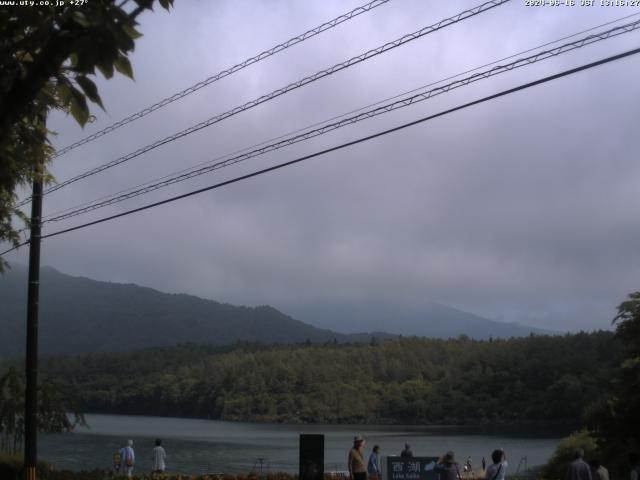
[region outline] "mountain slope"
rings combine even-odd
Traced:
[[[66,275],[49,267],[42,267],[41,272],[39,346],[41,353],[66,353],[71,354],[95,351],[125,351],[154,346],[167,346],[190,342],[220,345],[241,341],[272,343],[295,343],[310,340],[314,342],[349,341],[351,337],[311,326],[298,321],[269,306],[251,308],[234,306],[183,294],[169,294],[136,285],[104,282]],[[26,312],[27,272],[25,267],[17,265],[0,279],[0,328],[3,333],[0,337],[0,355],[15,355],[24,352]],[[355,340],[364,339],[360,335]]]
[[[39,344],[40,352],[73,354],[97,351],[126,351],[149,347],[173,346],[182,343],[224,345],[240,341],[271,343],[325,342],[336,340],[340,342],[367,342],[373,337],[384,339],[398,335],[449,338],[463,334],[476,339],[499,338],[554,333],[520,325],[501,323],[434,303],[418,308],[375,304],[345,305],[318,305],[287,309],[297,320],[272,307],[264,306],[254,308],[229,305],[184,294],[169,294],[136,285],[105,282],[67,275],[48,267],[42,267],[41,273]],[[0,356],[12,356],[24,352],[26,312],[27,268],[17,264],[0,279]]]
[[[294,317],[310,324],[327,328],[346,334],[364,330],[369,331],[374,330],[388,332],[392,334],[410,336],[410,335],[437,338],[447,338],[456,337],[463,334],[475,339],[504,338],[526,336],[530,334],[555,334],[559,333],[518,324],[499,322],[437,303],[428,302],[418,307],[398,306],[387,304],[345,304],[292,307],[287,309]]]

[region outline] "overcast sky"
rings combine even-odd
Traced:
[[[638,125],[640,56],[633,57],[492,101],[278,171],[131,216],[44,241],[41,262],[71,274],[103,280],[132,283],[244,305],[271,304],[284,310],[293,305],[374,302],[413,308],[434,301],[498,320],[565,330],[609,328],[617,304],[640,287],[640,174]],[[513,1],[364,62],[45,197],[46,215],[177,171],[632,13],[640,9],[594,6],[526,7],[524,0]],[[97,120],[82,131],[71,119],[57,113],[49,125],[59,133],[54,142],[59,148],[365,2],[359,1],[178,0],[170,15],[162,10],[141,17],[141,38],[132,57],[136,81],[120,77],[98,82],[107,112],[94,109]],[[52,170],[59,182],[327,67],[481,3],[470,1],[392,0],[385,5],[214,84],[131,125],[55,160]],[[640,46],[640,32],[635,32],[462,88],[439,97],[145,196],[63,222],[46,224],[46,233],[179,194],[404,123],[528,81]],[[6,259],[26,263],[27,249]]]

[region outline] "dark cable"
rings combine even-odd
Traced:
[[[44,191],[45,195],[75,182],[101,172],[137,157],[147,152],[210,126],[223,120],[313,82],[398,47],[404,44],[494,8],[510,1],[511,0],[492,0],[478,6],[442,20],[435,24],[426,27],[357,56],[276,90],[228,111],[211,118],[170,136],[143,147],[135,151],[48,188]],[[28,202],[28,198],[16,205],[21,206]]]
[[[348,147],[416,125],[454,112],[545,83],[640,53],[640,47],[628,51],[542,78],[468,103],[427,116],[411,122],[345,143],[286,162],[225,181],[151,204],[73,227],[65,229],[42,236],[42,239],[52,237],[125,216],[162,205],[238,182],[295,164],[316,157]],[[0,256],[12,251],[28,242],[3,252]]]
[[[80,140],[61,149],[54,154],[53,158],[59,157],[76,148],[103,136],[125,125],[141,118],[202,88],[260,61],[265,59],[319,34],[355,17],[371,10],[386,3],[391,0],[374,0],[351,11],[335,18],[269,49],[262,52],[228,69],[222,71],[150,106]]]
[[[467,70],[396,95],[327,119],[252,145],[217,157],[213,160],[202,162],[191,167],[118,191],[78,205],[60,210],[48,215],[45,221],[53,221],[53,217],[95,205],[99,202],[119,196],[129,195],[133,189],[137,189],[183,174],[190,172],[196,169],[235,155],[245,152],[270,143],[308,130],[348,116],[364,110],[421,90],[461,76],[515,57],[562,41],[632,17],[640,15],[640,13],[635,13],[583,30],[537,46]],[[624,28],[624,26],[615,28]]]
[[[327,133],[343,127],[430,99],[438,95],[450,92],[454,89],[522,67],[536,63],[615,36],[633,31],[640,28],[640,20],[576,40],[559,46],[550,50],[542,51],[528,57],[518,59],[510,63],[496,66],[491,69],[479,72],[451,83],[412,95],[393,102],[332,123],[328,123],[319,128],[307,131],[261,147],[203,167],[190,169],[171,175],[166,176],[156,182],[149,182],[143,186],[135,187],[125,193],[117,194],[101,199],[51,215],[43,223],[63,220],[104,207],[111,205],[205,174],[242,162],[247,160]]]

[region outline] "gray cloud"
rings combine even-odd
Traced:
[[[640,285],[640,228],[634,214],[640,207],[637,121],[638,61],[635,57],[482,105],[283,170],[134,216],[48,240],[43,249],[43,262],[66,272],[108,280],[130,282],[237,303],[287,305],[373,301],[415,306],[433,300],[497,319],[561,329],[608,328],[616,304]],[[340,73],[47,197],[46,212],[53,212],[195,164],[629,13],[629,9],[596,7],[531,8],[515,1]],[[56,143],[62,146],[360,3],[356,2],[183,2],[169,15],[159,12],[143,18],[143,36],[133,59],[137,82],[120,79],[99,83],[109,113],[96,112],[98,120],[83,132],[61,114],[51,124],[59,133]],[[60,181],[251,99],[282,85],[471,6],[475,2],[431,2],[392,0],[388,5],[211,86],[116,133],[55,161],[54,171]],[[68,226],[199,187],[402,123],[548,74],[634,47],[640,33],[634,33],[462,89],[429,101],[236,166],[60,225]],[[10,258],[26,262],[26,250]]]

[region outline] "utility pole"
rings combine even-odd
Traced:
[[[27,313],[26,364],[25,421],[25,437],[24,464],[26,475],[26,480],[36,480],[37,454],[37,384],[38,362],[38,319],[39,297],[40,252],[41,236],[42,194],[42,163],[35,168],[33,184],[29,250],[28,306]]]

